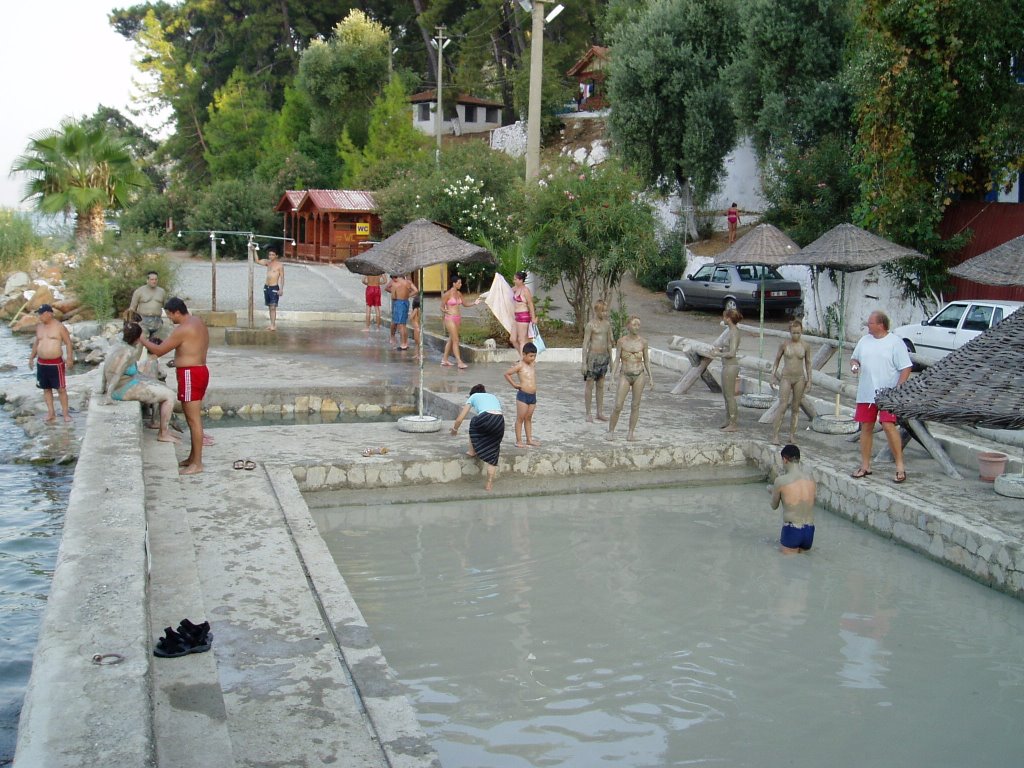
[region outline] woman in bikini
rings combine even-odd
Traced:
[[[631,408],[627,441],[636,441],[635,430],[638,420],[642,393],[647,383],[653,388],[654,384],[649,362],[649,349],[647,341],[639,335],[641,320],[636,316],[631,316],[627,324],[627,333],[620,338],[616,347],[617,352],[615,365],[618,375],[618,387],[614,409],[609,421],[609,438],[614,431],[627,395],[632,393]]]
[[[123,343],[108,354],[102,370],[101,391],[108,394],[112,401],[134,401],[160,406],[158,441],[176,443],[181,441],[168,429],[176,398],[176,393],[153,378],[140,372],[137,362],[142,350],[140,343],[143,331],[140,323],[128,321],[123,324]]]
[[[734,201],[726,213],[728,228],[728,243],[730,244],[735,243],[738,225],[740,222],[739,210],[736,202]]]
[[[798,422],[803,396],[811,380],[812,370],[812,357],[809,345],[802,338],[803,329],[801,321],[795,320],[789,323],[791,338],[780,344],[773,366],[773,378],[779,386],[779,401],[773,423],[773,443],[778,444],[782,419],[787,408],[791,408],[791,418],[789,436],[789,443],[796,443],[795,433]],[[780,361],[784,362],[781,377],[778,369]]]
[[[462,279],[459,275],[453,275],[450,279],[450,288],[441,296],[441,306],[443,323],[448,335],[442,356],[441,366],[450,367],[449,356],[453,354],[459,369],[465,369],[469,367],[461,360],[459,334],[461,322],[461,307],[473,305],[466,303],[461,291]]]
[[[515,272],[513,287],[514,321],[512,331],[510,335],[512,343],[522,357],[522,347],[530,338],[530,323],[536,323],[536,315],[531,290],[524,284],[527,276],[526,271]]]

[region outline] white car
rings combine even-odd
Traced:
[[[933,363],[1000,322],[1023,306],[1024,302],[964,299],[946,304],[935,315],[919,324],[906,325],[893,329],[893,333],[902,338],[909,352],[916,354],[922,362]]]

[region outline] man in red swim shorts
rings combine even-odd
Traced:
[[[203,321],[189,313],[185,304],[180,298],[173,297],[164,304],[164,310],[175,327],[169,338],[158,345],[144,338],[141,343],[155,356],[161,356],[173,349],[175,353],[175,366],[178,384],[178,396],[190,431],[191,449],[187,458],[179,463],[179,474],[200,474],[203,470],[202,458],[203,436],[201,406],[209,381],[209,372],[206,366],[206,359],[209,346],[208,329]]]
[[[370,329],[375,320],[377,328],[381,328],[381,301],[382,295],[381,286],[384,281],[383,275],[367,275],[362,278],[362,283],[366,286],[365,291],[365,297],[366,311],[365,324],[366,330]]]

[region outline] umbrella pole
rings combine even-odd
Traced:
[[[838,324],[838,350],[837,380],[842,381],[843,365],[843,345],[845,338],[845,330],[844,326],[845,320],[845,271],[841,271],[840,294],[840,300],[839,302],[840,312]],[[835,416],[838,420],[840,416],[840,394],[837,390],[835,404]]]
[[[419,327],[417,347],[419,374],[418,401],[418,415],[421,419],[424,415],[424,397],[423,393],[424,383],[424,351],[423,344],[425,329],[425,312],[423,288],[423,268],[418,271],[419,278],[417,288],[420,307]]]
[[[759,358],[764,359],[764,334],[765,312],[765,272],[762,268],[761,278],[760,295],[760,312],[759,335]],[[758,394],[761,394],[762,386],[762,372],[760,366],[758,369]]]

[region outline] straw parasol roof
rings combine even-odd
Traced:
[[[1024,234],[972,258],[949,270],[952,275],[986,285],[1009,286],[1024,286]]]
[[[496,263],[495,257],[486,249],[458,238],[442,227],[425,219],[418,219],[409,223],[399,231],[360,255],[347,259],[345,263],[349,270],[358,274],[408,274],[436,264],[450,262],[477,262]]]
[[[891,242],[868,231],[848,223],[837,225],[801,250],[799,260],[801,264],[829,268],[847,272],[864,270],[886,262],[902,258],[924,258],[923,254]]]
[[[919,375],[913,377],[901,387],[879,391],[876,401],[880,407],[904,418],[1005,429],[1024,429],[1024,311],[1017,311],[997,325],[948,355]]]
[[[800,252],[799,246],[784,233],[773,225],[761,223],[753,228],[724,251],[714,257],[714,264],[759,264],[772,265],[795,264],[793,257]]]

